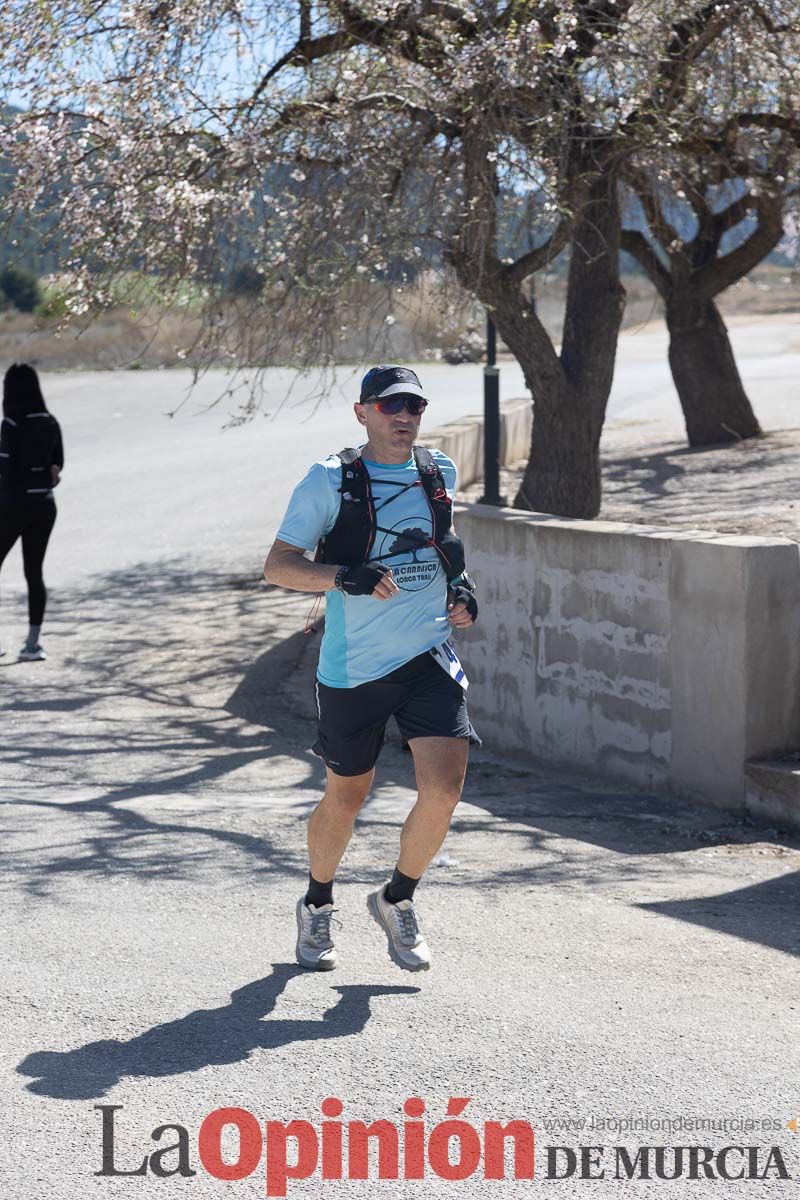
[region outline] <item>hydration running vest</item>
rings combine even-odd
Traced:
[[[396,497],[392,496],[376,509],[373,497],[370,476],[357,449],[345,448],[336,455],[341,461],[340,509],[333,528],[318,544],[316,561],[347,566],[362,565],[369,562],[377,532],[392,533],[378,522],[378,513]],[[420,478],[406,485],[398,485],[397,497],[412,487],[422,486],[431,514],[433,531],[430,539],[414,538],[420,547],[432,546],[436,550],[449,582],[464,573],[464,554],[462,542],[452,533],[452,502],[446,491],[443,476],[432,455],[426,448],[414,446],[413,455]],[[389,554],[381,556],[381,563],[394,556]],[[394,553],[407,554],[408,548]]]

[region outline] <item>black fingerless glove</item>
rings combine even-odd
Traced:
[[[336,576],[335,584],[336,588],[350,595],[356,595],[367,596],[372,594],[376,586],[384,576],[386,572],[386,568],[364,564],[340,569]]]
[[[472,591],[465,586],[459,585],[451,585],[450,590],[450,598],[452,604],[463,603],[466,607],[467,611],[473,622],[477,619],[478,611],[478,606],[477,601]]]

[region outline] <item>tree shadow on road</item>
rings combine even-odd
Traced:
[[[729,892],[709,896],[641,904],[641,908],[740,938],[756,942],[795,956],[800,955],[800,872],[793,872]]]
[[[516,851],[517,864],[507,865],[501,848],[497,852],[498,866],[481,886],[530,890],[531,886],[564,886],[589,892],[594,887],[635,881],[655,871],[646,861],[650,855],[691,853],[717,846],[745,861],[766,851],[777,860],[797,861],[798,838],[747,825],[735,816],[673,797],[642,794],[606,786],[551,780],[537,783],[533,772],[526,792],[516,795],[502,795],[502,771],[509,768],[500,765],[493,778],[493,794],[473,795],[474,779],[463,797],[495,817],[490,826],[482,826],[496,841],[515,834],[526,839],[531,861],[525,864],[526,850]],[[795,955],[800,955],[800,871],[788,871],[776,877],[720,894],[642,904],[643,908]],[[590,843],[614,854],[614,861],[587,856],[580,843]],[[541,861],[553,840],[558,839],[560,851],[554,861]],[[451,827],[458,830],[458,816]]]
[[[297,786],[322,792],[325,769],[309,750],[312,728],[302,745],[285,699],[308,645],[285,637],[286,625],[298,617],[297,598],[271,592],[256,578],[190,571],[185,565],[165,564],[156,572],[151,566],[129,569],[93,583],[88,595],[60,593],[58,609],[80,610],[79,656],[69,654],[77,633],[67,634],[57,670],[49,661],[38,674],[16,674],[11,681],[6,704],[15,732],[2,751],[7,779],[22,778],[18,803],[76,817],[75,835],[60,836],[56,844],[9,854],[5,861],[6,886],[22,885],[32,894],[50,893],[61,875],[134,873],[140,878],[187,877],[204,859],[218,861],[221,848],[231,850],[253,870],[305,871],[279,850],[266,832],[258,837],[183,809],[179,817],[135,808],[142,798],[202,795],[224,790],[234,775],[276,755],[292,759]],[[256,687],[270,696],[270,721],[256,716],[256,698],[239,692],[255,650],[244,640],[261,616],[261,643],[270,647],[261,658]],[[70,801],[76,789],[85,795]]]
[[[370,1018],[372,999],[382,996],[410,996],[419,993],[420,988],[400,985],[341,985],[330,989],[340,997],[318,1020],[263,1020],[273,1011],[280,996],[290,980],[305,973],[298,965],[276,963],[271,974],[233,991],[230,1003],[215,1009],[198,1010],[176,1020],[160,1024],[127,1041],[105,1038],[68,1051],[37,1051],[27,1056],[16,1070],[22,1075],[34,1077],[25,1087],[33,1093],[57,1099],[82,1100],[103,1097],[124,1078],[160,1078],[243,1061],[259,1050],[272,1050],[298,1043],[356,1036],[364,1030]]]
[[[80,634],[66,634],[58,670],[9,675],[8,708],[15,718],[15,735],[3,754],[10,775],[40,781],[19,802],[77,820],[74,829],[49,846],[9,850],[4,862],[7,887],[22,887],[33,895],[57,895],[58,880],[75,874],[103,876],[127,872],[139,879],[194,878],[212,863],[215,871],[305,876],[305,861],[266,830],[257,836],[234,826],[229,803],[211,811],[201,798],[216,788],[223,797],[232,777],[279,757],[288,773],[282,793],[308,812],[324,786],[324,768],[308,749],[314,735],[313,683],[318,641],[302,632],[310,598],[265,588],[258,578],[197,571],[185,562],[134,567],[93,582],[87,595],[61,593],[60,609],[80,610]],[[633,878],[647,869],[642,857],[693,851],[703,846],[762,841],[764,836],[731,817],[679,801],[507,761],[475,753],[463,798],[487,814],[496,854],[472,880],[487,888],[572,882],[588,888],[596,880]],[[379,782],[386,790],[413,784],[410,759],[390,744],[380,759]],[[744,889],[753,899],[741,935],[774,946],[770,906],[756,903],[756,889]],[[181,796],[180,813],[135,806],[141,798]],[[503,843],[527,837],[521,862],[508,863]],[[617,858],[590,861],[580,844],[602,847]],[[566,839],[575,848],[543,860],[541,852]],[[730,911],[735,924],[746,911],[737,900]],[[66,798],[78,786],[89,798]]]

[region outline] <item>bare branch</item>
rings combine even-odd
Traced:
[[[299,33],[298,44],[303,45],[308,44],[311,40],[311,4],[310,0],[299,0]]]
[[[271,81],[286,67],[303,67],[357,45],[367,45],[379,48],[393,43],[410,62],[423,62],[426,56],[420,50],[420,39],[427,43],[427,51],[434,51],[439,59],[446,55],[440,39],[420,24],[420,17],[430,14],[447,18],[463,36],[474,36],[478,27],[462,13],[456,5],[430,0],[421,6],[421,11],[415,14],[409,4],[393,20],[382,22],[368,16],[349,0],[334,0],[333,6],[338,10],[343,28],[315,39],[310,38],[310,0],[300,0],[300,34],[296,43],[270,67],[242,108],[249,113],[258,101]],[[399,41],[401,34],[408,35]]]
[[[655,240],[666,250],[675,239],[677,232],[664,215],[658,194],[657,181],[651,180],[644,170],[629,166],[625,171],[625,180],[634,190],[643,207],[650,231]]]
[[[519,285],[529,276],[540,270],[553,261],[569,242],[572,223],[570,218],[563,215],[557,227],[545,243],[532,249],[519,257],[515,262],[504,266],[503,275],[507,282],[514,285]]]
[[[238,106],[240,110],[247,114],[251,112],[271,81],[287,66],[307,66],[313,61],[327,57],[356,44],[354,37],[345,31],[338,31],[310,41],[300,40],[274,63],[262,78],[249,98]]]
[[[446,0],[430,0],[423,6],[423,10],[435,16],[450,22],[462,37],[472,39],[480,32],[480,25],[457,4],[444,2]]]
[[[744,194],[725,208],[713,214],[714,230],[718,242],[726,232],[733,228],[747,216],[756,206],[755,198],[749,194]]]
[[[779,130],[789,135],[800,148],[800,113],[789,114],[744,112],[731,117],[723,128],[723,138],[727,130],[734,130],[738,127],[753,127],[768,130]]]
[[[662,93],[660,107],[665,111],[671,111],[684,96],[690,67],[703,52],[730,24],[732,18],[741,5],[733,5],[716,0],[712,0],[694,12],[691,16],[674,22],[672,26],[672,35],[666,50],[666,56],[662,61],[657,87]]]
[[[567,57],[570,64],[587,59],[593,54],[601,37],[617,30],[632,6],[633,0],[587,0],[578,6],[578,24],[574,31],[576,47]]]
[[[672,281],[670,273],[658,257],[654,248],[640,231],[629,229],[623,229],[621,237],[621,249],[633,256],[642,267],[663,298],[667,300],[670,294]]]
[[[692,274],[693,291],[702,298],[711,299],[753,269],[780,241],[783,235],[783,196],[772,197],[754,197],[754,206],[758,214],[758,224],[754,232],[732,252],[717,259]]]
[[[447,52],[442,42],[432,30],[423,26],[420,19],[429,5],[424,3],[421,12],[415,12],[412,4],[406,4],[393,19],[382,22],[369,17],[349,0],[331,0],[332,6],[338,11],[343,28],[359,43],[379,48],[391,45],[408,61],[419,64],[440,65],[447,59]]]
[[[790,31],[797,28],[797,22],[793,25],[789,23],[776,24],[772,19],[770,15],[766,12],[763,4],[755,2],[753,5],[753,9],[767,32],[771,34],[776,34]]]
[[[436,131],[450,137],[458,137],[463,129],[463,124],[441,116],[401,95],[389,92],[376,92],[353,101],[350,107],[354,111],[379,110],[401,114],[418,121],[426,122]]]
[[[428,124],[434,134],[439,133],[449,137],[459,136],[461,129],[460,125],[396,93],[384,92],[375,92],[348,102],[346,112],[382,111],[401,114],[414,120]],[[323,122],[334,121],[345,112],[343,102],[335,92],[314,101],[296,101],[289,103],[279,115],[273,125],[272,130],[299,123],[305,116]],[[264,135],[268,138],[271,131],[267,130]]]

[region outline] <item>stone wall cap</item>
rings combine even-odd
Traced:
[[[549,529],[588,535],[627,536],[742,548],[787,547],[800,548],[795,540],[787,537],[767,537],[721,533],[713,530],[675,528],[598,520],[583,520],[563,518],[552,515],[483,504],[459,502],[455,506],[455,512],[481,520],[528,525],[545,531]]]

